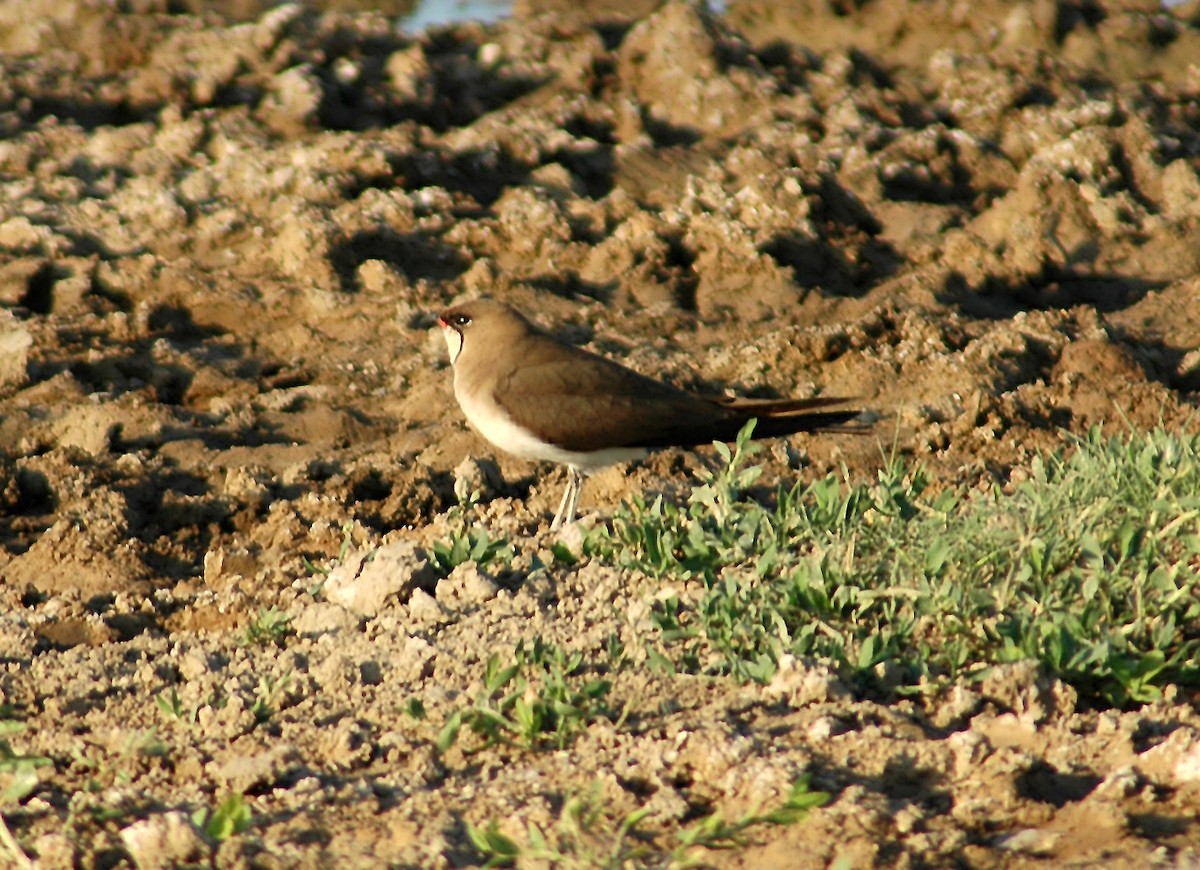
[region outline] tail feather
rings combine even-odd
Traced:
[[[640,432],[627,443],[641,448],[690,447],[718,441],[732,442],[750,418],[757,421],[752,435],[754,439],[777,437],[804,432],[832,432],[861,435],[872,430],[867,419],[855,420],[865,413],[861,408],[845,408],[834,410],[816,410],[853,401],[845,398],[820,398],[771,400],[731,398],[709,399],[718,409],[716,414],[704,414],[708,419],[696,419],[699,415],[682,413],[671,423]]]
[[[869,431],[870,427],[864,423],[855,425],[850,422],[863,413],[861,408],[848,409],[843,406],[858,401],[850,397],[823,397],[775,399],[753,399],[731,398],[720,403],[739,416],[738,429],[751,417],[757,418],[753,438],[766,438],[802,432],[825,431],[851,432],[858,431]],[[839,410],[817,410],[839,405],[844,407]]]
[[[836,432],[850,434],[863,434],[870,431],[871,427],[865,423],[855,424],[853,421],[862,414],[861,409],[817,412],[798,412],[775,414],[758,414],[752,438],[764,438],[781,436],[801,432]],[[757,415],[747,414],[746,419]]]
[[[752,416],[768,416],[798,413],[838,405],[844,405],[857,400],[846,397],[819,397],[776,399],[760,399],[733,397],[722,397],[711,400],[723,407],[736,411],[745,413],[747,417]]]

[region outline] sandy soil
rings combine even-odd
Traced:
[[[1128,711],[1091,709],[1070,688],[1019,665],[935,698],[886,698],[845,681],[818,662],[798,662],[769,688],[695,676],[662,676],[638,661],[657,587],[645,577],[590,566],[533,571],[565,475],[494,454],[463,422],[431,311],[482,293],[510,300],[565,337],[685,386],[765,394],[856,394],[882,415],[875,438],[798,438],[767,451],[771,480],[842,468],[865,480],[894,448],[951,487],[1000,479],[1087,426],[1195,428],[1200,356],[1200,4],[1162,13],[1154,2],[799,2],[735,1],[722,20],[678,2],[631,16],[629,3],[518,4],[518,19],[406,36],[382,13],[239,9],[248,21],[162,0],[7,0],[0,13],[0,703],[28,728],[8,737],[15,751],[51,757],[33,792],[3,815],[36,866],[460,867],[477,861],[463,831],[493,819],[514,836],[532,822],[551,829],[566,799],[596,789],[612,817],[648,807],[643,829],[661,839],[705,814],[772,804],[803,771],[834,800],[802,825],[761,830],[747,850],[703,856],[718,867],[1195,866],[1200,862],[1200,718],[1191,696]],[[612,706],[627,717],[593,722],[566,751],[433,746],[444,718],[478,694],[485,660],[541,636],[602,667],[615,637],[632,658],[613,673]],[[435,584],[421,554],[450,530],[456,476],[485,484],[478,518],[517,548],[513,570],[492,576],[469,565]],[[681,493],[707,455],[665,453],[590,480],[582,506],[601,517],[634,491]],[[215,844],[185,820],[236,791],[253,809],[251,829]],[[347,565],[383,545],[392,559],[368,589],[311,572],[335,562],[348,539]],[[267,606],[291,613],[296,633],[282,646],[244,644],[245,625]],[[185,716],[170,717],[154,701],[174,691]]]

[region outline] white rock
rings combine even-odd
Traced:
[[[28,377],[27,365],[29,348],[33,340],[29,332],[23,328],[11,312],[2,312],[0,323],[0,387],[23,387]]]
[[[457,566],[448,577],[438,582],[436,590],[437,602],[449,606],[484,603],[495,596],[499,588],[495,581],[482,571],[474,561],[468,561]]]
[[[407,600],[417,588],[433,588],[436,576],[424,549],[410,542],[400,541],[374,550],[357,552],[347,555],[340,565],[330,572],[323,588],[326,598],[354,613],[373,617],[392,599]]]
[[[144,819],[121,830],[120,837],[138,868],[166,868],[195,863],[205,863],[210,854],[210,848],[203,836],[186,815],[176,810]]]

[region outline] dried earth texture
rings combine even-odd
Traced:
[[[656,672],[637,659],[657,634],[646,613],[662,589],[637,573],[549,564],[547,523],[566,476],[498,455],[464,425],[431,311],[481,293],[510,300],[565,337],[684,386],[766,395],[854,394],[882,415],[874,436],[791,438],[765,453],[770,481],[846,468],[853,480],[869,480],[894,449],[951,488],[1002,480],[1088,426],[1195,428],[1200,354],[1200,6],[1163,11],[1153,2],[734,2],[720,19],[678,1],[632,13],[628,3],[519,4],[515,20],[406,35],[383,13],[281,7],[223,19],[211,3],[7,0],[0,7],[0,718],[25,720],[11,751],[51,758],[29,795],[2,808],[10,831],[38,866],[460,867],[478,862],[465,825],[552,829],[566,799],[595,790],[610,818],[646,808],[638,829],[663,836],[719,808],[728,817],[778,802],[803,771],[833,800],[799,825],[758,829],[746,849],[700,855],[718,867],[1195,866],[1200,859],[1200,716],[1186,694],[1138,710],[1096,710],[1034,668],[1012,667],[934,698],[900,698],[847,681],[818,662],[795,662],[770,686]],[[443,721],[479,693],[487,658],[538,638],[600,663],[617,640],[631,660],[614,674],[610,706],[626,717],[590,723],[566,749],[479,748],[466,734],[444,754],[433,744]],[[511,570],[491,574],[468,565],[438,583],[422,554],[451,531],[456,477],[483,487],[476,517],[517,549]],[[603,518],[634,491],[680,498],[712,453],[664,453],[589,480],[582,508]],[[245,795],[251,827],[217,842],[188,820],[233,793]],[[247,623],[270,607],[292,615],[295,633],[279,646],[244,642]],[[383,546],[370,589],[309,568],[362,564],[362,552]]]

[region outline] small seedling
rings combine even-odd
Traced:
[[[474,561],[480,566],[498,559],[504,561],[511,561],[513,554],[513,547],[504,539],[492,538],[486,530],[477,526],[469,529],[462,533],[455,533],[448,539],[436,542],[432,546],[432,561],[434,566],[442,576],[448,576],[457,566],[469,561]]]
[[[261,677],[255,691],[255,699],[251,707],[251,711],[257,723],[265,722],[274,714],[276,703],[279,697],[291,682],[292,672],[289,670],[276,680],[265,675]]]
[[[748,842],[751,829],[766,825],[789,825],[801,821],[811,809],[824,805],[831,798],[827,793],[809,791],[809,778],[804,776],[797,780],[781,806],[768,812],[750,812],[734,822],[726,822],[719,811],[675,834],[675,846],[665,845],[663,835],[640,827],[651,811],[644,807],[621,816],[612,814],[595,788],[588,796],[572,796],[566,800],[556,824],[547,832],[530,822],[522,841],[502,833],[493,819],[483,829],[467,824],[468,839],[489,867],[532,864],[566,868],[585,868],[668,867],[672,868],[689,867],[704,862],[694,853],[698,851],[736,848]]]
[[[25,730],[25,723],[11,719],[0,719],[0,754],[0,772],[11,774],[11,782],[0,794],[0,808],[16,803],[31,794],[39,782],[36,770],[54,764],[49,757],[19,753],[5,737]],[[6,856],[13,866],[22,870],[33,867],[32,862],[10,831],[4,818],[0,814],[0,856]]]
[[[505,539],[492,537],[482,525],[470,522],[469,518],[480,498],[479,490],[468,492],[461,479],[454,484],[458,502],[448,515],[452,528],[448,538],[433,543],[431,548],[432,564],[442,576],[447,576],[459,565],[469,561],[482,565],[497,560],[510,562],[514,555],[513,546]]]
[[[725,443],[717,441],[712,444],[725,464],[719,472],[704,471],[701,475],[702,484],[694,489],[689,498],[689,503],[708,512],[720,527],[728,520],[743,491],[748,488],[760,477],[763,470],[761,466],[742,467],[745,460],[762,451],[762,445],[751,440],[756,420],[751,418],[737,434],[733,450]]]
[[[780,807],[766,813],[750,812],[735,822],[727,822],[720,811],[715,812],[677,834],[680,845],[673,854],[674,862],[681,864],[687,863],[687,852],[692,849],[701,848],[712,850],[734,848],[744,846],[748,841],[745,835],[750,829],[765,825],[790,825],[802,820],[811,809],[825,805],[830,799],[829,793],[809,791],[810,776],[804,774],[793,785],[788,796]]]
[[[478,853],[486,859],[485,868],[508,866],[514,864],[521,855],[521,848],[516,841],[499,832],[496,820],[491,820],[485,830],[466,823],[466,832],[469,840]]]
[[[85,789],[90,793],[98,793],[115,784],[126,784],[133,780],[140,759],[165,757],[169,750],[153,729],[130,731],[114,752],[96,743],[85,743],[71,751],[73,764],[88,773]]]
[[[155,705],[168,717],[194,725],[198,721],[199,705],[194,706],[189,712],[185,710],[176,690],[172,687],[169,694],[163,692],[155,696]]]
[[[486,859],[485,867],[532,863],[571,870],[617,870],[628,867],[656,866],[650,859],[656,851],[641,840],[648,839],[637,827],[650,812],[646,809],[638,809],[618,820],[610,817],[596,789],[588,796],[571,796],[563,805],[558,821],[551,830],[545,832],[530,822],[524,843],[502,834],[494,819],[483,829],[467,824],[468,839],[479,854]]]
[[[214,840],[224,842],[234,835],[242,833],[250,827],[252,816],[250,805],[241,794],[234,793],[230,795],[214,809],[203,808],[195,812],[192,817],[192,822]]]
[[[353,545],[354,522],[347,520],[340,525],[343,537],[337,556],[332,560],[330,565],[320,566],[311,561],[306,555],[301,557],[302,565],[313,575],[318,575],[323,579],[308,591],[313,595],[317,595],[323,586],[325,577],[338,565],[343,561]]]
[[[6,736],[25,731],[25,722],[9,719],[0,719],[0,772],[4,772],[12,775],[12,781],[0,795],[0,804],[6,804],[18,801],[29,795],[37,785],[38,779],[35,771],[40,768],[52,766],[53,762],[50,757],[20,753],[13,748]]]
[[[295,633],[291,625],[292,616],[273,607],[261,610],[256,618],[249,623],[244,634],[244,640],[247,645],[258,646],[264,646],[272,644],[281,648],[285,645],[287,637]]]
[[[499,655],[490,656],[485,669],[483,690],[473,705],[453,712],[439,734],[438,745],[443,752],[454,744],[464,725],[484,739],[485,745],[513,742],[531,749],[546,742],[562,749],[589,722],[609,713],[603,701],[612,686],[608,680],[586,678],[581,675],[582,653],[568,654],[556,647],[544,644],[538,639],[528,651],[521,642],[516,646],[513,663],[502,665]]]

